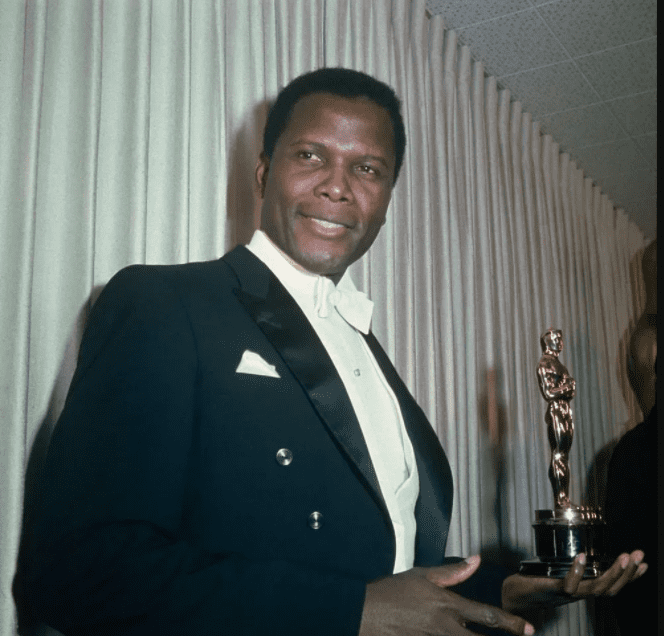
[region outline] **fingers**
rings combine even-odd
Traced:
[[[593,587],[593,593],[597,595],[606,594],[611,596],[616,594],[621,588],[631,580],[636,571],[638,564],[632,562],[629,555],[623,554],[618,557],[610,569],[598,579]]]
[[[622,555],[613,563],[611,567],[598,578],[584,580],[583,575],[585,571],[586,558],[585,554],[578,554],[563,582],[563,589],[566,594],[579,597],[579,598],[592,595],[597,596],[607,593],[607,590],[621,581],[619,589],[630,580],[635,568],[629,561],[629,555]]]
[[[647,564],[643,563],[644,553],[639,550],[633,552],[629,555],[625,554],[620,555],[617,560],[622,570],[616,581],[607,585],[605,593],[610,596],[617,594],[626,584],[640,577],[647,569]]]
[[[648,568],[648,564],[646,563],[642,563],[638,566],[637,571],[632,579],[632,581],[633,581],[641,577],[646,572]]]
[[[458,563],[428,568],[425,575],[428,580],[439,587],[448,587],[456,585],[466,580],[473,575],[479,566],[481,559],[479,555],[469,557]]]
[[[602,574],[599,578],[583,580],[583,575],[585,567],[585,554],[578,555],[563,582],[563,589],[567,594],[579,597],[607,595],[612,596],[616,594],[628,583],[642,576],[648,568],[647,564],[643,563],[644,553],[638,549],[630,554],[624,553],[618,557],[607,571]]]
[[[439,580],[451,580],[461,571],[461,578],[476,570],[480,558],[472,558],[465,562],[430,568],[416,568],[394,575],[379,578],[367,584],[359,634],[361,636],[383,636],[387,634],[470,634],[464,627],[468,622],[500,629],[517,636],[534,634],[534,628],[522,618],[513,615],[503,610],[466,599],[443,586],[432,583],[428,575],[429,571],[434,572]]]
[[[563,580],[563,589],[565,593],[572,595],[576,594],[580,583],[582,582],[585,569],[586,559],[586,555],[582,553],[575,558],[572,566]]]
[[[637,567],[637,571],[631,580],[638,578],[647,570],[648,566],[647,564],[642,562],[645,556],[642,550],[636,550],[630,554],[630,561],[634,563]]]
[[[469,622],[487,626],[494,629],[501,629],[515,635],[526,635],[530,636],[535,633],[534,627],[523,618],[516,616],[496,607],[468,600],[459,596],[455,595],[458,600],[457,607],[458,614],[462,618],[464,623]]]

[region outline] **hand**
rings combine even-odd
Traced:
[[[585,564],[585,554],[578,555],[564,579],[526,576],[515,574],[504,580],[502,591],[502,606],[506,611],[519,613],[547,605],[561,605],[589,597],[606,596],[614,596],[628,583],[642,576],[648,568],[647,564],[642,562],[645,554],[638,549],[630,554],[624,553],[618,557],[609,569],[596,579],[583,579]]]
[[[523,619],[497,608],[466,599],[447,589],[469,578],[479,568],[480,556],[474,556],[461,563],[427,568],[414,568],[405,572],[379,579],[368,584],[360,628],[359,636],[370,636],[461,635],[473,634],[464,627],[469,622],[501,629],[512,634],[534,634],[534,628]]]

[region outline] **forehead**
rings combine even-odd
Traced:
[[[394,135],[392,121],[387,110],[366,97],[349,98],[328,93],[314,93],[301,98],[293,107],[288,123],[280,138],[285,138],[293,143],[295,137],[302,137],[322,135],[330,135],[350,141],[381,147],[384,152],[394,155]]]

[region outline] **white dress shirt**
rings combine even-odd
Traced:
[[[413,448],[405,427],[398,402],[361,333],[344,319],[334,306],[328,312],[320,310],[321,302],[320,294],[334,294],[335,285],[329,278],[305,272],[297,268],[289,258],[273,244],[264,232],[257,230],[247,248],[267,266],[293,297],[313,327],[326,349],[345,387],[360,425],[393,526],[396,540],[396,555],[393,572],[397,573],[413,567],[416,526],[414,512],[419,490],[419,481]],[[338,283],[338,290],[357,291],[347,272]]]

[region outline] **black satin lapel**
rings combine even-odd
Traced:
[[[415,558],[415,565],[432,565],[442,563],[444,556],[452,508],[453,482],[449,463],[437,437],[426,417],[399,376],[387,355],[371,332],[365,338],[380,367],[398,399],[405,425],[412,443],[416,458],[420,485],[420,492],[415,511],[417,530]]]
[[[317,334],[293,298],[264,264],[245,248],[237,248],[223,258],[236,272],[240,286],[234,293],[261,330],[281,356],[284,362],[308,394],[312,404],[342,450],[350,459],[358,474],[365,482],[379,505],[386,510],[373,465],[358,421],[343,383]]]

